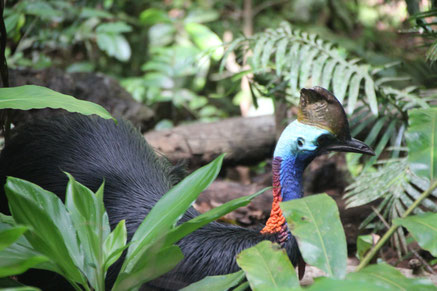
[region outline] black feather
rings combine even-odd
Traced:
[[[154,205],[172,186],[184,177],[181,165],[175,167],[166,159],[156,154],[140,133],[129,123],[120,119],[117,125],[111,120],[106,120],[96,117],[87,117],[76,114],[66,114],[50,119],[39,120],[16,128],[10,140],[0,155],[0,182],[3,186],[7,175],[29,180],[54,193],[64,200],[67,178],[63,171],[70,173],[80,182],[95,192],[105,179],[104,200],[111,227],[114,228],[120,220],[125,219],[129,241],[137,228]],[[217,275],[230,273],[238,270],[235,257],[240,251],[266,239],[276,241],[275,235],[261,235],[259,231],[214,222],[207,225],[184,238],[178,244],[186,258],[172,271],[146,285],[141,289],[179,289],[208,275]],[[299,256],[295,239],[293,237],[286,243],[285,248],[294,266]],[[108,272],[107,287],[112,286],[122,263],[120,259]],[[53,285],[53,281],[39,283],[29,279],[30,275],[24,281],[31,284],[37,284],[45,290],[60,288]],[[2,186],[0,197],[0,212],[10,213]],[[191,206],[180,221],[186,221],[198,215],[197,211]],[[37,274],[39,280],[48,280]],[[49,282],[52,286],[44,285]]]

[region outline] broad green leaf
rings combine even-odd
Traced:
[[[317,267],[326,272],[329,277],[339,278],[343,278],[346,273],[347,249],[344,231],[341,223],[337,206],[334,200],[326,194],[319,194],[281,203],[281,208],[286,219],[291,232],[296,238],[301,252],[304,259],[307,263]]]
[[[255,246],[244,250],[237,256],[237,263],[245,273],[252,290],[282,290],[294,287],[299,287],[299,282],[293,266],[289,260],[285,250],[278,245],[268,241],[262,241]]]
[[[381,288],[388,288],[388,290],[402,290],[406,291],[411,290],[437,290],[430,280],[422,278],[408,278],[402,275],[399,270],[387,264],[383,263],[384,264],[371,265],[358,272],[349,273],[346,278],[346,281],[352,280],[358,283],[372,282],[373,283]]]
[[[336,279],[332,278],[323,277],[319,278],[315,278],[315,282],[308,288],[302,290],[313,291],[335,291],[342,290],[346,291],[350,290],[357,291],[398,291],[398,289],[392,289],[394,288],[380,286],[376,283],[372,281],[368,281],[352,280],[353,279],[345,280]]]
[[[356,106],[359,93],[360,85],[362,78],[361,74],[356,73],[352,78],[350,83],[349,90],[348,100],[347,111],[350,116],[354,111]]]
[[[12,177],[8,177],[5,188],[12,215],[17,223],[27,226],[31,230],[24,234],[35,250],[45,255],[61,267],[65,274],[62,275],[74,281],[84,283],[85,281],[79,269],[83,270],[84,266],[84,258],[83,253],[80,249],[71,219],[60,199],[55,194],[51,193],[32,183]]]
[[[26,85],[22,86],[7,88],[0,88],[0,109],[8,109],[8,108],[24,110],[48,108],[59,109],[64,109],[70,112],[75,112],[87,115],[95,114],[106,119],[114,118],[101,106],[91,102],[77,99],[71,96],[59,93],[48,88],[34,85]]]
[[[14,227],[4,223],[0,223],[0,241],[4,244],[8,244],[7,247],[0,250],[0,278],[8,276],[18,275],[24,272],[28,269],[34,267],[40,263],[48,261],[48,258],[34,251],[21,234],[28,229],[23,226]],[[14,239],[11,244],[7,243]],[[9,237],[5,236],[8,234],[12,236]]]
[[[419,176],[425,177],[432,181],[437,178],[437,107],[426,109],[414,109],[409,111],[409,124],[406,135],[407,143],[409,151],[408,152],[408,161],[412,170]]]
[[[65,205],[70,215],[77,234],[81,244],[81,248],[84,253],[84,272],[93,288],[97,288],[96,284],[99,279],[98,275],[103,268],[103,262],[101,258],[103,257],[103,248],[102,250],[103,241],[109,233],[109,224],[106,220],[106,226],[103,222],[104,209],[100,209],[98,198],[91,190],[76,181],[71,175],[67,173],[69,180],[67,185]]]
[[[206,26],[201,24],[195,23],[185,23],[185,29],[190,37],[196,45],[196,46],[202,50],[210,50],[212,51],[211,55],[214,60],[219,60],[223,55],[223,44],[220,38],[212,31]]]
[[[225,291],[229,290],[234,287],[242,281],[245,277],[244,273],[241,269],[240,271],[233,273],[225,275],[211,276],[206,277],[198,282],[193,283],[186,287],[180,290],[183,291],[201,291],[208,290],[221,291]]]
[[[365,80],[365,88],[364,86],[366,97],[367,95],[367,100],[368,100],[371,112],[376,116],[378,115],[378,104],[375,92],[375,88],[373,80],[369,77],[366,77]]]
[[[90,18],[94,17],[101,18],[113,18],[113,15],[103,10],[90,8],[88,7],[83,7],[80,13],[79,17],[84,18]]]
[[[16,226],[5,229],[0,229],[0,251],[3,250],[9,246],[13,243],[26,231],[27,231],[27,227],[23,226]]]
[[[152,8],[150,8],[145,10],[140,14],[139,18],[141,23],[147,25],[153,25],[157,23],[167,23],[171,22],[171,21],[166,12],[160,9]]]
[[[131,246],[129,247],[127,257],[123,265],[122,271],[129,272],[139,260],[143,260],[143,256],[152,244],[157,241],[174,227],[179,219],[191,205],[202,191],[208,187],[217,176],[221,168],[224,155],[221,155],[212,162],[205,166],[195,171],[175,186],[159,200],[146,217],[133,236]],[[167,210],[172,208],[172,212]]]
[[[105,240],[103,246],[103,252],[105,256],[104,271],[106,272],[111,265],[119,258],[126,247],[127,236],[127,232],[125,224],[125,220],[121,220],[116,227]]]
[[[373,239],[372,235],[361,235],[357,237],[357,258],[360,260],[362,260],[367,252],[367,251],[371,249],[373,245]]]
[[[220,16],[219,12],[215,10],[210,10],[198,9],[194,8],[194,9],[190,8],[187,15],[184,20],[185,23],[191,23],[189,22],[198,23],[205,23],[217,20]]]
[[[188,234],[217,219],[233,211],[238,208],[245,206],[250,203],[250,201],[270,188],[270,187],[248,196],[245,196],[235,199],[215,208],[196,217],[178,226],[170,232],[166,237],[166,244],[170,244],[175,243],[181,239]]]
[[[120,61],[124,62],[129,60],[131,55],[131,50],[130,46],[128,42],[124,36],[120,34],[112,33],[100,32],[102,33],[97,33],[97,44],[100,49],[106,52],[109,56],[114,57]]]
[[[122,272],[119,274],[112,290],[115,291],[119,291],[130,290],[137,287],[146,282],[154,279],[174,268],[183,258],[183,255],[179,247],[174,245],[161,249],[157,252],[151,252],[151,254],[145,258],[128,273]]]
[[[406,228],[415,239],[422,248],[428,251],[435,257],[437,257],[437,213],[432,213],[429,212],[413,216],[409,216],[405,218],[399,218],[394,220],[395,225],[401,225]]]
[[[96,32],[99,33],[107,33],[116,34],[128,32],[132,31],[132,27],[124,22],[119,21],[117,22],[113,22],[100,24],[96,29]]]

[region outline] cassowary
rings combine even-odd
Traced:
[[[129,240],[155,203],[179,181],[183,178],[183,172],[169,163],[165,158],[158,156],[146,142],[141,134],[128,123],[121,120],[116,124],[110,120],[73,114],[66,114],[49,119],[40,120],[17,127],[0,156],[0,181],[3,185],[7,176],[19,177],[37,184],[64,199],[67,180],[66,172],[72,174],[79,182],[96,191],[105,179],[104,202],[112,229],[122,218],[126,220]],[[347,118],[341,105],[332,93],[320,87],[302,89],[298,117],[283,132],[274,151],[273,166],[273,192],[274,198],[270,217],[263,229],[255,230],[213,222],[185,237],[178,244],[185,258],[170,272],[146,285],[143,289],[179,289],[206,276],[231,273],[239,270],[235,258],[239,252],[264,240],[271,240],[282,245],[294,265],[299,261],[300,255],[296,241],[289,230],[279,207],[279,202],[302,197],[302,177],[305,167],[317,156],[330,150],[373,154],[373,150],[360,141],[351,138]],[[59,283],[39,274],[35,276],[29,275],[23,277],[26,283],[41,286],[44,290],[59,289]],[[112,285],[121,265],[120,261],[108,271],[107,287]],[[185,222],[199,214],[192,206],[180,220]],[[1,212],[9,214],[5,193],[0,192]]]

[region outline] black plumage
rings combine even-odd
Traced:
[[[0,158],[0,183],[4,185],[6,176],[13,176],[28,180],[54,193],[64,200],[67,178],[63,171],[70,173],[81,183],[95,191],[105,179],[104,200],[111,227],[114,228],[120,220],[125,219],[129,241],[145,217],[157,201],[179,181],[183,178],[184,172],[180,167],[171,165],[165,158],[156,154],[140,133],[128,122],[121,120],[116,124],[111,120],[72,114],[65,114],[48,119],[38,120],[16,128],[10,140],[2,152]],[[275,242],[276,238],[274,234],[266,235],[254,230],[212,222],[177,242],[186,258],[172,271],[146,285],[141,289],[179,289],[206,276],[230,273],[239,270],[234,258],[240,251],[267,239]],[[299,253],[295,239],[291,237],[284,246],[293,264],[297,262]],[[45,290],[52,288],[59,290],[53,280],[37,275],[39,282],[35,282],[31,277],[26,282],[32,284],[37,284]],[[108,288],[112,285],[121,265],[120,261],[109,269],[107,282]],[[3,187],[0,194],[0,212],[9,213]],[[198,215],[197,211],[191,206],[180,221],[186,221]]]

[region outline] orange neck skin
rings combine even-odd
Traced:
[[[264,234],[269,233],[281,233],[286,231],[288,235],[288,229],[286,226],[286,221],[284,217],[280,208],[279,204],[282,200],[281,192],[280,173],[282,158],[278,157],[274,157],[272,164],[273,180],[272,186],[273,184],[273,200],[271,213],[265,227],[260,232]]]

